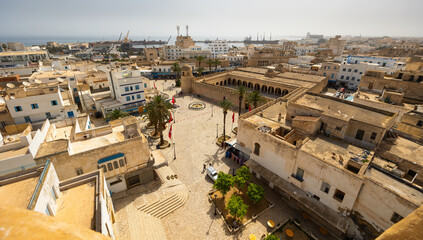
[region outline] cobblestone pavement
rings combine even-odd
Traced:
[[[335,239],[330,236],[321,236],[317,225],[310,221],[301,218],[300,212],[289,207],[282,197],[273,192],[270,188],[265,187],[266,197],[275,203],[274,207],[267,210],[254,222],[250,222],[239,234],[231,235],[226,228],[222,219],[218,216],[214,216],[214,205],[208,201],[207,194],[211,189],[213,184],[203,170],[203,164],[212,164],[215,169],[227,173],[231,173],[232,169],[240,167],[229,159],[223,158],[224,150],[219,148],[215,143],[217,133],[222,136],[223,126],[223,116],[222,109],[212,102],[201,98],[188,96],[180,97],[175,97],[177,108],[173,115],[175,119],[172,129],[172,134],[176,150],[176,157],[174,161],[174,148],[172,147],[162,150],[163,155],[167,158],[170,168],[178,175],[181,182],[186,185],[189,195],[188,199],[184,206],[167,216],[161,219],[162,225],[166,232],[168,239],[248,239],[249,234],[253,233],[259,237],[269,230],[266,223],[269,218],[277,223],[290,218],[296,218],[301,219],[301,226],[321,239]],[[235,112],[235,122],[232,127],[232,112],[230,111],[226,118],[226,135],[234,136],[231,129],[237,126],[238,114]],[[187,109],[190,102],[206,102],[206,109],[198,111]],[[157,80],[156,85],[159,90],[166,89],[174,82],[169,80],[166,82]],[[171,91],[165,91],[171,98],[178,88]],[[169,141],[167,128],[164,132],[165,139]]]

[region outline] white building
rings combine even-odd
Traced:
[[[227,54],[229,50],[228,42],[225,40],[215,40],[208,44],[208,48],[211,52],[211,56],[212,58],[216,58],[220,55],[223,54]]]
[[[206,58],[210,58],[212,54],[210,50],[206,49],[204,49],[200,46],[191,46],[185,49],[180,48],[174,45],[167,45],[169,46],[164,46],[162,52],[162,56],[167,60],[176,60],[185,58],[186,59],[193,59],[199,56],[202,56]]]
[[[30,123],[36,126],[40,126],[47,118],[51,121],[57,121],[77,116],[78,112],[73,98],[72,91],[63,89],[58,85],[44,85],[37,85],[23,86],[7,89],[7,93],[6,104],[9,110],[11,116],[14,120],[15,124]]]
[[[377,70],[378,68],[378,64],[373,63],[369,63],[361,62],[363,63],[355,64],[351,64],[345,63],[341,64],[337,78],[337,82],[343,84],[348,88],[351,89],[355,89],[359,86],[361,78],[365,73],[368,70]]]
[[[229,54],[225,54],[219,55],[219,58],[226,60],[230,62],[230,66],[242,66],[244,61],[244,59],[246,59],[248,58],[247,55],[242,54],[228,53]]]
[[[295,52],[297,56],[303,56],[309,54],[307,53],[311,53],[315,51],[315,48],[311,46],[298,46],[296,47],[295,48]]]
[[[393,72],[404,69],[406,64],[407,58],[403,58],[399,57],[395,58],[382,57],[364,56],[350,55],[348,56],[344,55],[342,56],[336,57],[335,56],[334,61],[341,62],[346,62],[350,64],[356,64],[364,62],[365,63],[371,63],[376,64],[380,67],[389,68],[391,68]]]

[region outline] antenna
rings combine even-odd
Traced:
[[[176,26],[177,30],[177,36],[181,35],[179,34],[180,30],[180,26],[178,25]]]
[[[187,24],[186,26],[186,36],[189,36],[188,33],[189,26]]]

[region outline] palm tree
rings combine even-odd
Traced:
[[[150,121],[154,126],[155,128],[155,133],[153,134],[157,135],[158,131],[160,131],[160,145],[163,145],[164,140],[163,139],[163,132],[165,124],[169,119],[170,117],[170,113],[169,108],[170,110],[173,106],[160,95],[156,95],[151,101],[146,104],[146,108],[147,115]]]
[[[220,60],[219,59],[216,59],[214,60],[215,72],[217,71],[217,66],[221,64]]]
[[[196,59],[199,63],[199,69],[201,66],[201,64],[204,59],[205,59],[204,56],[197,56]]]
[[[256,108],[258,104],[263,103],[266,101],[264,97],[257,91],[252,91],[254,92],[249,92],[247,95],[246,102],[249,104],[253,104],[254,108]]]
[[[211,73],[211,69],[214,64],[214,61],[211,59],[207,59],[209,60],[205,63],[207,64],[209,68],[209,72]]]
[[[175,62],[171,67],[171,71],[175,73],[176,74],[176,78],[175,82],[177,87],[181,86],[180,85],[180,80],[179,80],[180,78],[181,68],[179,63],[177,62]]]
[[[227,99],[223,99],[223,100],[219,102],[219,106],[223,109],[224,118],[223,119],[223,143],[226,139],[226,134],[225,130],[226,124],[226,116],[228,112],[228,110],[232,108],[232,102],[228,101]]]
[[[204,68],[203,67],[199,67],[197,70],[197,73],[200,75],[202,75],[203,71],[204,73]]]
[[[110,120],[114,120],[128,116],[129,114],[126,112],[120,111],[122,110],[116,109],[118,110],[115,110],[107,114],[107,119]]]
[[[239,117],[241,114],[241,109],[242,109],[241,105],[244,97],[245,97],[246,91],[247,89],[243,86],[242,85],[238,87],[237,91],[239,98]]]

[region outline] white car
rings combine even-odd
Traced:
[[[217,180],[217,176],[218,174],[216,170],[211,166],[210,165],[207,169],[207,175],[215,182]]]

